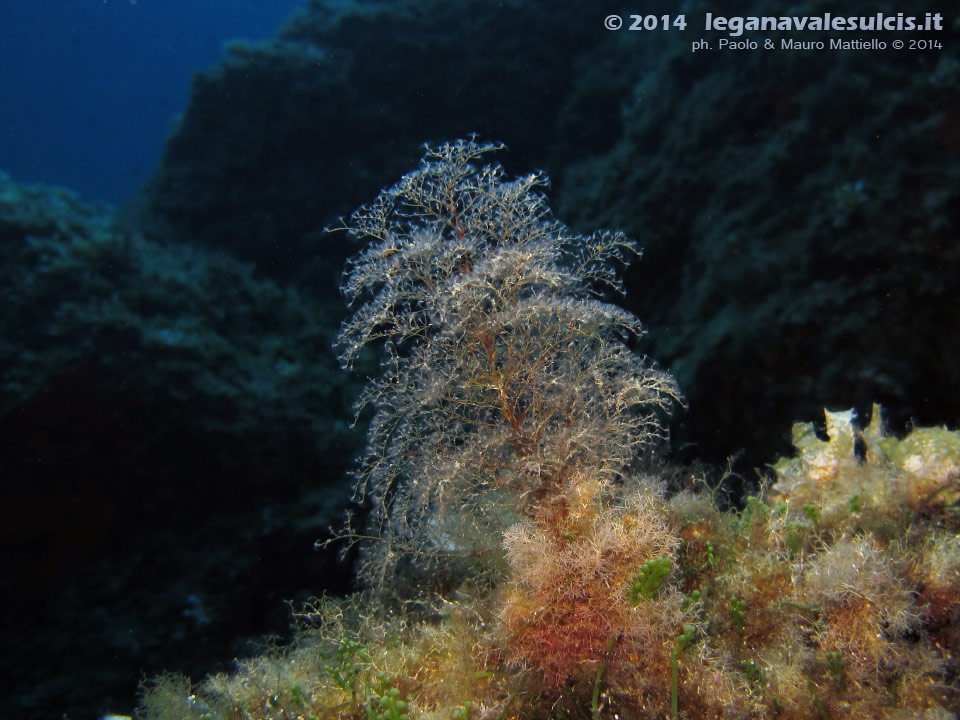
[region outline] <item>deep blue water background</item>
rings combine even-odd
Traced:
[[[119,203],[127,199],[154,170],[171,127],[188,102],[192,76],[195,70],[217,64],[225,41],[236,38],[256,40],[272,36],[294,9],[305,4],[303,0],[5,0],[0,5],[0,169],[22,182],[41,182],[68,186],[87,198]]]

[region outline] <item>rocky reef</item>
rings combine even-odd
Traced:
[[[297,644],[285,652],[241,661],[238,670],[194,685],[180,675],[154,679],[144,688],[144,718],[428,718],[432,719],[597,717],[646,718],[954,718],[960,706],[957,657],[960,650],[960,560],[955,507],[960,487],[960,434],[939,428],[915,430],[903,440],[884,434],[878,408],[865,428],[855,429],[849,413],[830,413],[830,439],[820,440],[807,423],[795,426],[796,456],[779,461],[773,486],[748,499],[743,511],[720,511],[715,491],[688,474],[689,489],[666,499],[649,480],[632,486],[632,499],[596,512],[583,534],[565,543],[513,529],[504,543],[513,576],[501,587],[469,582],[443,595],[424,593],[399,607],[372,596],[320,600],[301,609]]]
[[[853,601],[794,591],[775,614],[732,574],[762,560],[780,580],[757,580],[785,592],[784,578],[804,578],[815,557],[820,578],[861,554],[885,568],[869,587],[898,589],[903,616],[856,616],[918,659],[907,674],[936,707],[935,682],[955,683],[949,658],[952,585],[916,568],[948,567],[955,533],[950,484],[922,503],[942,462],[926,453],[960,423],[960,316],[957,312],[960,104],[957,18],[946,16],[940,51],[691,53],[691,34],[615,32],[603,28],[604,10],[558,0],[308,1],[273,40],[228,45],[222,64],[197,73],[190,105],[172,128],[164,159],[139,199],[119,211],[83,202],[71,192],[0,181],[0,241],[4,246],[0,405],[5,503],[3,600],[21,622],[6,629],[12,714],[79,717],[130,709],[139,670],[175,669],[197,677],[252,653],[248,639],[286,628],[285,600],[349,588],[353,570],[309,548],[350,497],[346,473],[362,444],[348,429],[351,401],[373,369],[367,346],[352,374],[339,373],[331,344],[346,313],[336,290],[343,263],[369,239],[322,231],[415,165],[422,143],[469,135],[505,141],[509,169],[550,173],[552,205],[571,236],[600,227],[617,228],[645,258],[620,271],[625,291],[614,319],[563,317],[630,363],[649,353],[684,392],[686,408],[647,426],[672,439],[671,463],[704,462],[715,469],[634,468],[614,473],[630,492],[607,497],[609,474],[576,497],[586,505],[573,536],[597,539],[581,548],[561,537],[552,568],[574,566],[597,580],[588,589],[529,569],[547,531],[524,513],[546,497],[546,488],[506,484],[497,496],[466,496],[490,514],[454,552],[443,549],[452,530],[418,522],[415,504],[385,536],[401,548],[438,546],[415,562],[362,543],[363,566],[432,593],[416,613],[365,598],[321,603],[300,640],[322,656],[299,689],[260,678],[261,706],[237,688],[209,698],[212,707],[233,695],[250,712],[304,714],[282,697],[354,715],[373,697],[451,716],[543,705],[560,688],[559,717],[613,707],[616,683],[642,694],[640,676],[626,677],[622,658],[640,654],[626,631],[616,639],[569,625],[580,592],[593,593],[588,627],[622,627],[644,607],[651,612],[650,705],[663,711],[676,684],[680,713],[691,712],[707,654],[737,699],[726,714],[778,707],[771,682],[817,689],[803,712],[840,714],[851,699],[910,717],[897,668],[853,640],[817,645],[827,614]],[[770,680],[780,655],[746,656],[738,646],[740,616],[745,637],[759,637],[762,617],[800,635],[793,680]],[[815,464],[784,470],[776,490],[758,491],[751,469],[790,454],[789,426],[804,420],[799,457]],[[856,506],[876,491],[914,508],[909,539],[891,539],[889,509]],[[822,420],[823,406],[852,408],[866,418],[874,401],[883,404],[888,435],[840,419]],[[437,449],[425,443],[386,460],[370,480],[409,470],[415,454]],[[710,5],[653,1],[644,12],[685,12],[692,29]],[[498,570],[503,597],[463,579],[478,566]],[[461,665],[422,665],[433,679],[416,676],[416,649]],[[368,497],[385,523],[396,496],[389,490]],[[777,549],[741,527],[748,521],[795,549]],[[815,0],[794,5],[790,13],[823,14],[836,8]],[[689,484],[694,526],[674,504]],[[570,629],[563,655],[539,648],[560,640],[555,626]],[[529,318],[536,333],[563,330],[540,314]],[[885,451],[918,427],[914,450]],[[495,377],[451,389],[479,396]],[[865,666],[889,685],[862,690]],[[471,445],[475,473],[495,460]],[[446,484],[449,505],[475,485]],[[831,496],[837,477],[866,485]],[[853,444],[821,448],[836,428]],[[716,491],[723,464],[738,452],[740,459]],[[250,665],[282,676],[276,657]],[[619,552],[626,564],[605,568],[603,552]],[[685,556],[696,532],[706,533],[697,555]],[[851,14],[877,10],[860,0],[844,6]],[[556,595],[559,609],[529,618]],[[517,347],[535,348],[547,337],[534,334]],[[481,361],[487,349],[480,334],[472,346]],[[751,2],[743,13],[765,13],[766,3]],[[449,471],[436,457],[430,479]]]
[[[960,561],[957,506],[960,499],[960,432],[918,427],[902,439],[886,434],[879,409],[858,429],[853,412],[827,413],[825,438],[809,423],[794,426],[795,457],[782,459],[741,509],[722,509],[722,492],[695,471],[657,461],[655,452],[664,438],[663,415],[682,401],[673,378],[627,346],[640,327],[635,317],[600,298],[618,287],[617,272],[628,260],[632,243],[620,233],[577,234],[551,215],[537,174],[511,179],[486,157],[498,147],[467,140],[427,149],[421,165],[345,221],[345,231],[370,243],[347,267],[343,289],[354,310],[340,334],[341,361],[347,367],[364,345],[382,348],[382,369],[360,398],[373,411],[366,452],[356,474],[357,495],[373,508],[364,522],[347,524],[339,539],[360,546],[362,595],[314,600],[298,610],[299,633],[291,648],[240,662],[239,670],[194,684],[169,674],[144,685],[143,719],[332,718],[366,720],[530,718],[951,718],[960,705],[956,655],[960,647]]]

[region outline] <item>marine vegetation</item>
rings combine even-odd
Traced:
[[[579,236],[553,217],[542,192],[547,180],[538,174],[511,179],[485,156],[500,147],[469,140],[428,148],[420,166],[344,222],[342,229],[368,245],[346,269],[343,290],[354,311],[338,337],[342,365],[371,349],[382,354],[382,370],[360,397],[358,412],[372,412],[366,452],[356,472],[357,500],[370,509],[364,521],[344,528],[341,541],[360,544],[359,578],[365,591],[347,598],[322,597],[297,611],[297,638],[289,647],[240,662],[236,671],[195,683],[171,674],[143,685],[142,718],[409,720],[633,718],[951,718],[957,710],[960,601],[960,434],[939,428],[916,429],[902,439],[885,434],[879,408],[862,428],[851,413],[827,413],[825,436],[808,423],[794,426],[796,457],[779,460],[767,482],[738,509],[723,509],[703,476],[657,463],[656,450],[666,439],[665,416],[683,400],[672,377],[630,348],[643,329],[635,317],[609,302],[621,289],[617,273],[637,252],[630,240],[615,231]],[[666,493],[666,476],[683,477],[685,488]]]

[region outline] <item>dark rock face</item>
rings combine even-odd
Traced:
[[[87,205],[63,190],[19,186],[0,176],[0,238],[6,258],[0,271],[4,293],[0,355],[0,485],[3,491],[0,599],[17,623],[6,628],[3,673],[18,691],[7,700],[24,717],[54,712],[76,717],[129,707],[140,672],[188,664],[200,671],[244,652],[245,639],[286,629],[284,599],[350,585],[333,559],[309,551],[346,502],[345,476],[356,442],[345,422],[353,392],[328,348],[333,331],[330,311],[290,289],[253,277],[251,267],[221,252],[170,243],[160,245],[114,226],[111,208]]]
[[[560,214],[580,226],[610,225],[623,228],[646,248],[644,261],[633,266],[631,302],[649,326],[651,354],[671,368],[688,395],[690,410],[679,438],[714,460],[743,446],[753,464],[789,449],[779,434],[791,417],[816,417],[818,405],[859,408],[866,417],[874,400],[884,405],[895,424],[957,422],[960,405],[960,374],[951,359],[960,349],[956,278],[960,277],[960,158],[959,149],[960,67],[955,58],[926,54],[773,51],[722,57],[692,54],[679,47],[639,84],[624,114],[625,133],[613,150],[569,167],[561,183]]]
[[[153,221],[166,223],[175,235],[222,248],[257,263],[273,276],[291,276],[304,261],[329,253],[341,260],[350,253],[318,243],[321,227],[354,208],[359,198],[371,196],[419,157],[421,143],[475,134],[499,139],[511,146],[510,162],[528,168],[548,157],[557,133],[558,116],[569,95],[576,55],[565,49],[595,45],[603,33],[590,12],[543,2],[416,2],[384,4],[334,15],[318,2],[294,18],[274,40],[259,45],[233,44],[221,66],[197,75],[191,105],[170,141],[162,164],[146,191],[147,202]]]

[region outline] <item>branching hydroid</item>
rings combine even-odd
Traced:
[[[522,517],[540,517],[545,527],[561,527],[549,519],[560,512],[571,487],[587,477],[601,495],[643,451],[664,438],[661,413],[680,398],[673,379],[630,350],[626,342],[643,331],[635,316],[600,299],[603,293],[621,291],[616,271],[637,251],[620,232],[577,235],[553,217],[541,193],[546,178],[536,174],[508,180],[499,166],[478,163],[500,146],[460,141],[427,150],[420,167],[352,216],[344,229],[371,245],[349,264],[342,290],[355,309],[339,336],[340,362],[349,367],[362,346],[382,340],[384,359],[380,377],[370,382],[358,406],[374,408],[366,454],[358,474],[358,496],[372,505],[370,525],[361,574],[372,585],[390,584],[398,561],[409,571],[434,572],[451,559],[498,554],[501,531]]]

